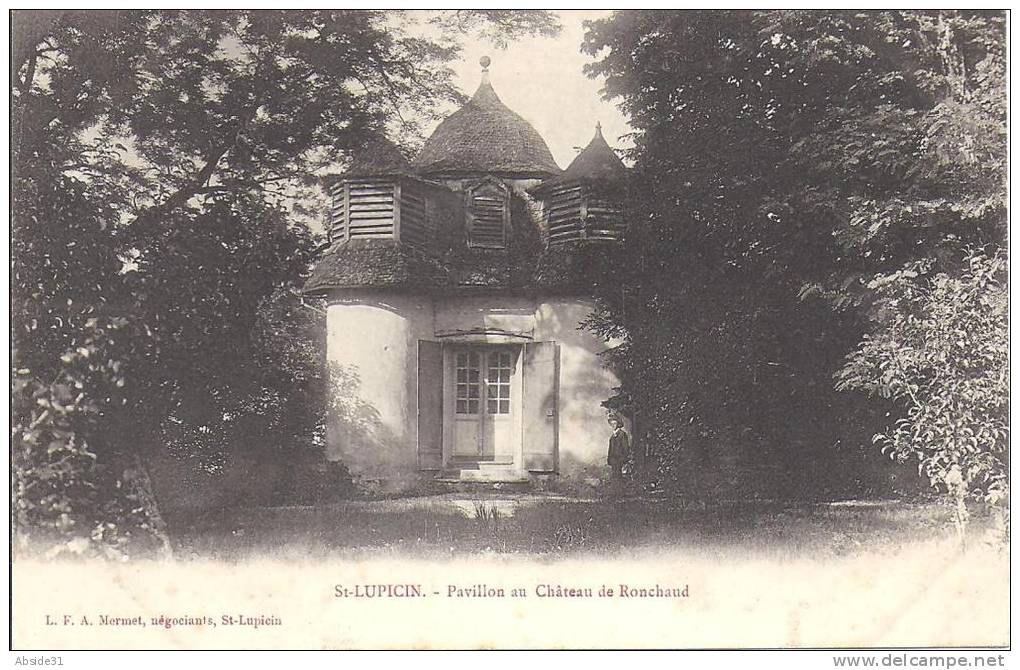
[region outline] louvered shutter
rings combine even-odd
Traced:
[[[481,185],[469,191],[469,222],[468,237],[470,245],[491,248],[502,248],[506,246],[506,233],[508,209],[508,193],[498,185],[490,183]]]
[[[554,342],[525,343],[523,355],[523,398],[522,403],[524,468],[532,472],[555,472],[558,466],[557,457],[559,412],[558,405],[559,346]]]
[[[582,221],[582,207],[584,199],[584,190],[580,184],[572,184],[558,188],[549,195],[545,207],[549,244],[554,245],[559,243],[576,241],[580,237],[579,232]]]
[[[347,234],[350,239],[381,238],[392,238],[394,234],[395,210],[395,184],[387,182],[352,182],[347,185],[346,213],[347,217]]]
[[[347,222],[346,205],[346,185],[338,181],[331,189],[332,201],[330,220],[330,242],[338,242],[346,240],[346,236],[347,232],[346,227]]]
[[[422,340],[418,342],[417,393],[418,413],[417,417],[418,459],[419,470],[437,470],[442,468],[443,416],[443,362],[442,343]]]

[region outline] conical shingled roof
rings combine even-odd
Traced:
[[[443,121],[428,140],[414,162],[414,167],[421,173],[478,172],[524,174],[538,176],[555,175],[561,172],[544,140],[527,121],[507,107],[498,97],[488,80],[487,72],[483,71],[482,82],[470,101]]]
[[[623,181],[626,177],[627,169],[619,157],[608,144],[604,138],[601,129],[601,125],[597,123],[595,135],[589,143],[575,158],[564,172],[544,181],[532,191],[544,190],[549,187],[574,181],[589,181],[615,183]]]
[[[362,177],[404,174],[411,174],[413,170],[410,163],[395,144],[382,135],[378,135],[373,137],[355,157],[350,167],[344,174],[349,177]]]

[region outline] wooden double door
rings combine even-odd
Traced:
[[[422,470],[462,469],[497,480],[517,474],[556,472],[558,467],[559,393],[559,345],[554,341],[514,343],[448,342],[418,340],[417,417],[418,466]]]
[[[489,461],[509,464],[514,462],[520,441],[514,434],[519,434],[520,376],[519,371],[520,347],[508,345],[464,345],[450,348],[447,361],[448,369],[445,394],[449,400],[446,421],[449,432],[449,457],[455,461]]]

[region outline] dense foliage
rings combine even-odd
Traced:
[[[14,521],[21,541],[57,539],[56,549],[123,554],[127,539],[161,531],[162,521],[145,472],[153,450],[167,450],[209,478],[224,474],[234,454],[276,453],[276,461],[297,462],[310,454],[321,460],[324,389],[321,312],[304,304],[296,290],[321,237],[315,232],[322,202],[317,173],[343,160],[383,127],[409,142],[445,102],[457,100],[449,66],[465,30],[501,39],[556,30],[550,14],[467,10],[422,16],[370,11],[84,11],[14,12],[12,54],[12,313],[15,356],[12,443]],[[438,39],[422,38],[418,19],[441,22],[449,31]]]
[[[978,309],[969,303],[999,305],[1001,283],[968,275],[1004,245],[1006,220],[1005,19],[1001,14],[969,12],[623,12],[589,25],[585,49],[598,58],[589,73],[606,77],[606,95],[617,99],[636,127],[631,227],[624,252],[641,262],[626,263],[601,297],[601,312],[591,325],[600,334],[626,338],[615,354],[625,373],[625,388],[651,439],[665,446],[664,462],[681,468],[693,458],[784,463],[819,488],[829,476],[852,473],[844,456],[863,464],[873,434],[888,436],[904,455],[903,418],[924,432],[951,425],[988,436],[978,447],[994,481],[1001,481],[1003,397],[995,403],[960,386],[938,390],[953,397],[943,405],[924,369],[901,367],[891,389],[870,399],[850,390],[876,391],[875,369],[888,363],[878,354],[921,341],[934,349],[917,355],[937,359],[940,347],[920,329],[946,327],[930,318],[903,326],[940,299],[978,319],[990,318],[980,331],[1004,347],[996,306]],[[982,480],[985,473],[961,462],[955,445],[932,462],[932,445],[914,439],[914,452],[937,487],[947,485],[940,473],[958,464],[967,482]],[[981,378],[1003,378],[1005,358],[984,359]],[[906,404],[901,397],[905,387],[928,390]],[[845,367],[837,390],[832,377]]]

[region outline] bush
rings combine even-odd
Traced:
[[[148,497],[145,478],[109,437],[117,432],[127,404],[125,366],[117,352],[123,350],[122,338],[136,337],[125,318],[89,318],[78,340],[78,346],[60,355],[56,376],[46,381],[41,371],[26,367],[15,369],[12,381],[12,518],[20,546],[48,547],[48,554],[100,555],[121,560],[138,549],[147,551],[156,548],[157,541],[165,544],[162,521]]]
[[[926,277],[927,265],[922,262],[895,273],[879,276],[869,285],[877,293],[876,330],[862,341],[838,374],[839,389],[857,389],[899,402],[904,409],[900,418],[873,438],[885,454],[902,462],[916,460],[919,472],[926,477],[932,487],[951,495],[957,506],[957,523],[961,531],[967,519],[966,499],[976,500],[1002,509],[1008,501],[1008,324],[1007,261],[1003,252],[990,256],[972,252],[956,275],[942,272]]]

